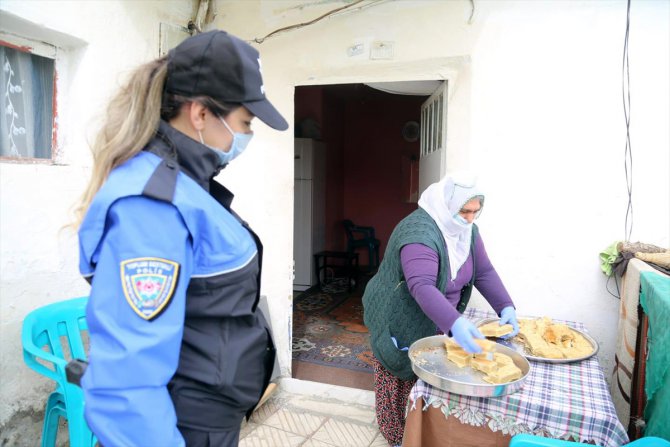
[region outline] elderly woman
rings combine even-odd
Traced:
[[[481,213],[485,197],[472,180],[464,181],[452,176],[447,177],[429,186],[420,197],[419,208],[401,221],[391,235],[384,258],[377,273],[368,283],[363,298],[365,324],[369,328],[374,356],[376,415],[380,430],[390,445],[400,445],[403,436],[405,407],[409,393],[416,380],[406,351],[414,341],[440,332],[452,335],[455,341],[470,353],[482,352],[475,342],[475,338],[484,338],[471,321],[461,315],[467,306],[474,285],[501,317],[500,324],[511,323],[515,330],[506,337],[517,335],[518,327],[514,305],[501,280],[488,257],[478,227],[472,223]]]

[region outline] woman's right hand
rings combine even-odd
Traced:
[[[478,353],[482,352],[481,347],[475,342],[475,338],[480,339],[484,339],[484,337],[471,321],[463,317],[459,317],[454,323],[451,328],[451,332],[455,341],[467,352],[472,353]]]

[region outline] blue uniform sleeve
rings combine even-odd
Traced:
[[[105,232],[94,256],[95,270],[87,313],[90,341],[89,365],[82,381],[85,398],[85,416],[90,427],[104,446],[184,446],[184,441],[177,427],[177,419],[167,385],[177,368],[183,331],[186,291],[192,269],[193,251],[189,233],[177,209],[171,204],[140,196],[119,199],[108,209]]]

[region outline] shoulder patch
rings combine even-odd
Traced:
[[[122,285],[125,297],[127,301],[135,313],[145,320],[151,320],[157,317],[167,306],[173,297],[178,279],[180,265],[176,262],[161,258],[151,257],[143,257],[125,260],[121,262],[120,269]]]

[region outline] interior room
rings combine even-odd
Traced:
[[[420,147],[419,128],[422,105],[440,82],[427,82],[407,83],[403,86],[380,84],[382,90],[363,84],[300,86],[295,91],[295,162],[294,255],[295,263],[293,326],[293,354],[292,375],[296,378],[371,390],[373,385],[367,330],[363,324],[361,297],[367,282],[377,268],[376,251],[381,260],[394,225],[417,207]],[[344,224],[345,219],[354,224],[354,238],[379,241],[373,246],[349,247]],[[319,268],[317,280],[315,262]]]

